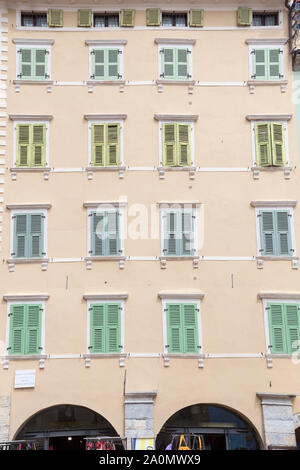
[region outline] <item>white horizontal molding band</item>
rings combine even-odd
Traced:
[[[275,292],[262,292],[258,294],[258,298],[260,299],[275,300],[300,300],[300,292],[298,293],[292,292],[294,293],[283,292],[285,293]]]
[[[261,114],[263,115],[247,115],[246,118],[249,121],[259,121],[257,120],[264,121],[287,121],[291,119],[293,115],[289,114],[283,114],[273,115],[267,114],[265,115]]]
[[[290,39],[286,38],[249,38],[245,40],[245,43],[249,45],[273,45],[271,46],[278,45],[285,45],[288,41]]]
[[[85,260],[83,256],[82,258],[53,258],[49,259],[49,262],[52,263],[60,263],[77,262],[83,262]]]
[[[270,207],[294,207],[297,205],[297,201],[285,201],[279,200],[281,201],[275,200],[273,201],[251,201],[250,205],[253,207],[263,207],[261,208]]]
[[[103,120],[107,119],[112,120],[114,119],[119,120],[124,120],[127,118],[127,114],[85,114],[84,117],[87,120]]]
[[[49,209],[53,206],[49,203],[41,203],[37,204],[8,204],[6,205],[7,209],[11,210],[20,209],[26,209],[31,210],[38,209],[36,210],[43,209]]]
[[[199,201],[160,201],[156,203],[158,207],[165,206],[172,206],[170,207],[177,206],[191,206],[195,207],[200,206],[204,204]]]
[[[251,170],[251,168],[247,167],[248,168],[232,167],[227,167],[229,168],[223,167],[199,167],[195,169],[198,172],[250,172]]]
[[[246,81],[240,82],[206,82],[196,81],[195,84],[195,86],[214,87],[230,86],[239,87],[245,87],[247,86],[247,82]]]
[[[197,121],[199,116],[200,115],[179,115],[173,114],[175,115],[165,114],[154,114],[154,119],[158,121],[184,121],[182,122],[189,121]]]
[[[177,45],[175,44],[182,45],[193,45],[196,43],[196,39],[191,39],[173,38],[155,38],[154,41],[157,44],[164,44],[168,45],[172,44]]]
[[[252,261],[256,260],[256,257],[254,256],[200,256],[200,260],[207,261]]]
[[[49,296],[48,294],[12,294],[8,295],[3,295],[3,299],[6,301],[39,301],[48,300]]]
[[[21,120],[40,121],[49,121],[53,119],[53,115],[34,115],[28,114],[30,115],[26,115],[20,114],[22,115],[9,115],[9,118],[12,120]]]
[[[54,173],[59,173],[76,172],[83,172],[87,171],[87,169],[83,167],[84,168],[51,168],[50,171]]]
[[[124,357],[129,359],[134,358],[142,359],[147,358],[158,358],[167,357],[171,359],[196,359],[200,358],[205,359],[249,359],[247,358],[260,359],[265,358],[267,354],[261,353],[221,353],[213,354],[209,353],[196,355],[198,354],[177,354],[155,353],[135,353],[127,352],[129,353],[115,354],[86,354],[82,353],[66,354],[57,354],[22,356],[0,356],[0,359],[19,360],[40,360],[41,358],[48,359],[83,359],[87,358],[94,359],[100,358],[105,359]],[[291,359],[292,355],[271,355],[275,359]]]
[[[91,46],[103,46],[107,45],[108,46],[125,45],[127,44],[127,40],[125,39],[117,39],[115,40],[85,40],[85,44]]]
[[[84,294],[83,297],[84,300],[125,300],[128,298],[128,294],[126,293],[107,293],[103,294]]]
[[[96,208],[100,206],[109,206],[120,207],[124,207],[127,205],[127,201],[119,200],[121,201],[109,201],[91,202],[85,202],[83,203],[83,207],[88,208]]]
[[[212,354],[208,353],[210,354],[205,354],[205,358],[209,359],[212,358],[264,358],[265,356],[265,354],[261,353],[220,353]]]
[[[184,300],[203,299],[205,294],[204,293],[199,291],[197,292],[188,292],[180,293],[177,291],[162,291],[158,293],[158,297],[162,299],[175,299]]]
[[[54,39],[44,39],[24,38],[13,38],[12,41],[14,44],[25,45],[36,45],[40,46],[45,45],[53,45],[55,41]]]

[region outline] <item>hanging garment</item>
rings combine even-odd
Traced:
[[[178,450],[191,450],[189,446],[188,448],[185,438],[186,437],[182,434],[180,437],[179,443]]]
[[[86,449],[89,450],[93,450],[93,444],[90,440],[88,443],[87,441]]]
[[[174,436],[172,436],[171,442],[166,446],[165,450],[172,450],[173,448],[174,440]]]
[[[201,436],[199,435],[193,435],[191,440],[192,442],[192,446],[191,444],[192,450],[203,450],[202,441]]]
[[[105,443],[102,441],[97,441],[95,445],[95,450],[106,450],[105,447]]]

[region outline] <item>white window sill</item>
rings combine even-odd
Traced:
[[[161,79],[157,79],[156,82],[157,87],[158,87],[157,91],[161,93],[162,91],[163,93],[163,87],[164,85],[168,85],[187,86],[188,88],[188,92],[189,94],[193,94],[194,87],[196,82],[194,81],[196,80],[179,80]]]
[[[299,258],[295,256],[263,256],[258,255],[260,256],[256,256],[257,263],[257,267],[260,269],[264,268],[263,267],[264,261],[290,261],[293,269],[298,269],[299,267]]]
[[[162,269],[166,269],[167,265],[167,261],[193,261],[193,266],[194,268],[198,268],[199,260],[200,258],[197,254],[190,256],[165,256],[163,255],[159,257],[160,263]]]
[[[125,364],[125,360],[128,354],[124,353],[100,353],[102,354],[97,353],[91,354],[93,353],[90,354],[84,354],[83,357],[85,360],[85,367],[88,368],[91,366],[91,360],[94,359],[107,359],[112,358],[112,359],[116,358],[119,359],[119,366],[124,368]]]
[[[41,267],[42,271],[46,271],[48,267],[49,258],[11,258],[6,260],[8,267],[9,272],[14,272],[16,263],[17,264],[41,264]]]
[[[108,81],[94,80],[90,80],[86,82],[86,83],[88,87],[88,92],[90,93],[94,92],[93,91],[94,86],[105,86],[105,85],[109,86],[113,85],[114,86],[119,86],[120,90],[118,91],[123,92],[124,92],[126,80],[114,80]]]
[[[124,173],[126,169],[126,167],[121,165],[117,165],[115,166],[90,166],[86,168],[88,179],[91,180],[93,179],[93,172],[119,172],[119,178],[122,179],[124,178]]]
[[[21,86],[25,85],[35,85],[33,86],[39,85],[46,86],[47,88],[47,92],[50,93],[52,92],[52,88],[54,83],[52,80],[27,80],[17,79],[12,81],[15,86],[15,90],[16,92],[20,92],[21,90]]]
[[[98,262],[99,261],[118,261],[120,269],[124,269],[126,257],[124,256],[88,256],[84,258],[86,262],[86,268],[87,270],[91,270],[94,261]]]
[[[288,166],[254,166],[250,168],[253,174],[253,179],[259,179],[261,170],[262,171],[267,172],[276,172],[280,171],[284,173],[284,178],[286,179],[290,179],[291,175],[292,167]]]
[[[170,363],[170,359],[197,359],[198,361],[198,368],[203,368],[204,366],[204,361],[205,355],[203,354],[197,354],[179,353],[175,353],[173,354],[169,353],[165,353],[162,355],[164,363],[164,367],[169,367]]]
[[[4,360],[35,360],[46,359],[47,357],[47,355],[38,354],[24,355],[16,355],[12,354],[10,355],[6,355],[4,358]]]
[[[246,83],[248,84],[250,93],[253,94],[255,91],[255,87],[258,86],[280,86],[281,88],[281,92],[284,93],[287,91],[288,80],[269,80],[271,81],[265,80],[266,81],[260,80],[250,80]]]
[[[158,166],[157,169],[159,173],[159,178],[161,179],[165,179],[165,172],[179,171],[188,172],[189,172],[189,178],[192,180],[194,180],[196,175],[196,170],[197,170],[195,166]]]

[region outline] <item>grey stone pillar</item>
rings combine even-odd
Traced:
[[[10,397],[8,396],[0,396],[0,442],[4,442],[9,440],[9,435],[10,415]]]
[[[157,391],[147,391],[145,392],[131,392],[125,393],[125,437],[127,440],[127,448],[131,449],[131,438],[154,438],[154,423],[153,410],[154,400],[157,394]]]
[[[269,450],[276,449],[291,449],[296,448],[296,441],[292,405],[292,401],[296,395],[263,393],[257,393],[257,395],[261,400],[263,420],[265,444],[265,448]]]

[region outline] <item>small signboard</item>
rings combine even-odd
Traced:
[[[35,379],[36,371],[34,370],[16,370],[15,373],[15,377],[14,388],[31,388],[35,387]]]

